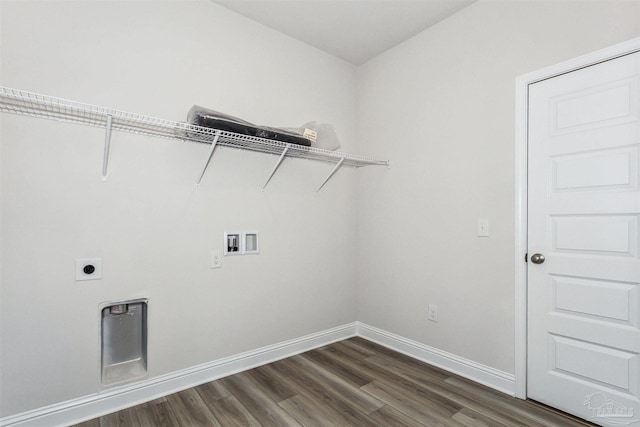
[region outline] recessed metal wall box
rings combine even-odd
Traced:
[[[259,254],[259,236],[257,231],[251,231],[249,232],[243,232],[243,237],[244,249],[243,254]]]
[[[242,232],[224,232],[224,255],[237,255],[242,254],[244,248],[242,240]]]
[[[101,306],[101,384],[110,385],[124,382],[143,377],[147,375],[147,299],[136,299],[138,300],[120,301],[107,304]]]

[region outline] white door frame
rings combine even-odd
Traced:
[[[527,216],[528,208],[527,201],[528,197],[527,174],[528,161],[527,154],[528,132],[528,89],[529,85],[540,81],[573,71],[640,50],[640,37],[619,44],[587,54],[516,78],[516,101],[515,170],[516,176],[515,195],[516,202],[515,211],[516,215],[515,222],[515,385],[515,396],[522,399],[526,398],[527,374],[527,265],[524,261],[524,257],[527,252]]]

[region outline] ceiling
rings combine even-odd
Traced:
[[[475,2],[477,0],[212,0],[213,2],[273,29],[340,58],[355,65],[359,65],[378,55]]]

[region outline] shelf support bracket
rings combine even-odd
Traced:
[[[345,160],[344,156],[335,166],[330,173],[318,188],[315,192],[319,192],[323,187],[342,165]]]
[[[200,183],[206,171],[211,159],[219,138],[219,132],[216,132],[215,136],[211,144],[210,151],[209,149],[207,160],[201,173],[196,183],[196,188],[200,188]]]
[[[290,147],[291,146],[287,143],[285,148],[281,154],[276,164],[272,170],[269,176],[262,187],[262,191],[264,191],[267,185],[281,164],[287,153]]]
[[[105,139],[103,160],[102,175],[101,174],[102,181],[106,181],[108,168],[108,164],[110,149],[110,144],[112,125],[112,115],[107,115],[107,118],[105,130]]]

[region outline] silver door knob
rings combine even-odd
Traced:
[[[535,264],[540,264],[544,263],[545,259],[545,257],[543,254],[537,253],[531,256],[531,262]]]

